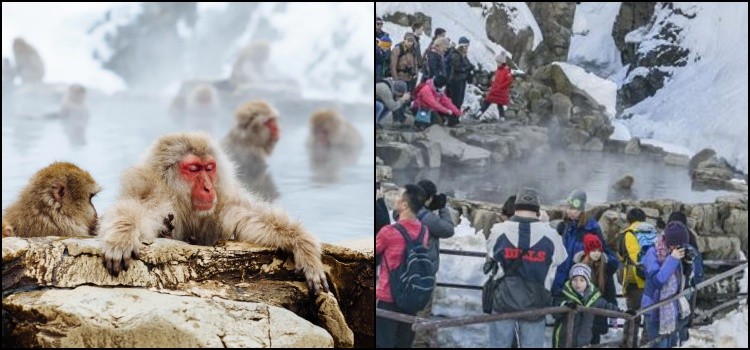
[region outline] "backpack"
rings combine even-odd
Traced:
[[[642,264],[642,259],[650,248],[654,246],[658,234],[654,226],[645,222],[641,222],[633,229],[624,231],[617,239],[618,252],[627,265],[636,266],[636,275],[645,280],[645,270]],[[636,261],[632,261],[627,251],[625,243],[625,235],[630,231],[635,237],[640,247],[641,248]]]
[[[395,304],[400,308],[412,314],[423,309],[431,299],[432,293],[435,287],[435,272],[434,265],[429,256],[429,248],[421,243],[426,233],[425,225],[421,224],[420,234],[416,240],[411,239],[403,226],[396,222],[393,227],[400,232],[406,242],[404,257],[404,261],[394,270],[390,271],[389,278],[391,291]]]

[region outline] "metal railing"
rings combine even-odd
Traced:
[[[443,319],[427,318],[404,314],[386,310],[376,309],[377,317],[383,317],[410,324],[413,331],[417,332],[423,330],[428,332],[430,347],[437,348],[437,330],[441,328],[454,327],[493,322],[501,320],[561,313],[566,313],[565,347],[571,347],[573,339],[574,316],[578,312],[585,312],[612,318],[621,318],[632,321],[644,314],[681,297],[688,293],[694,293],[718,281],[728,277],[747,268],[747,261],[716,260],[718,261],[703,261],[707,265],[718,265],[735,264],[739,262],[738,266],[709,278],[670,297],[643,309],[639,309],[632,315],[626,313],[596,308],[580,307],[573,309],[566,307],[548,307],[509,313],[472,315],[449,319]],[[637,331],[638,327],[628,327],[629,334],[625,334],[625,346],[633,348],[638,346]],[[441,249],[441,254],[477,257],[485,257],[487,253]],[[481,290],[482,286],[476,286],[448,283],[437,283],[437,286],[452,288],[473,289]],[[679,327],[672,333],[660,336],[640,346],[645,347],[655,343],[680,331]],[[617,343],[599,344],[599,346],[616,345]],[[738,303],[743,299],[735,299],[732,303]],[[748,293],[744,293],[746,303]]]

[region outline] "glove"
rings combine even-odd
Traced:
[[[492,259],[487,259],[483,266],[483,274],[487,274],[491,272],[492,275],[496,274],[498,270],[498,265],[496,261]]]
[[[576,309],[578,304],[572,301],[567,301],[562,305],[569,308],[573,310],[575,310]]]

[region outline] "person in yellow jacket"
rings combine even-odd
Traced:
[[[617,248],[619,257],[623,264],[622,277],[622,291],[626,299],[627,310],[636,310],[640,308],[641,300],[645,283],[645,278],[642,266],[640,266],[640,258],[654,243],[657,233],[654,226],[646,222],[646,214],[639,208],[630,209],[625,217],[630,225],[621,232],[620,243]],[[625,322],[625,335],[629,334],[630,327],[638,327],[640,324],[640,319],[636,319],[631,322]]]

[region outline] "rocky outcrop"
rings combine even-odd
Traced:
[[[134,339],[126,330],[136,328],[162,329],[166,337],[155,338],[166,343],[147,343],[153,346],[177,346],[198,337],[192,346],[211,344],[221,337],[235,347],[253,344],[329,345],[330,338],[336,346],[370,347],[374,345],[374,265],[372,251],[360,252],[325,244],[323,257],[333,294],[311,298],[302,276],[295,272],[291,255],[281,251],[240,242],[225,242],[214,247],[196,246],[170,239],[158,239],[151,245],[141,250],[141,259],[132,261],[128,270],[115,277],[110,276],[101,264],[100,242],[95,239],[87,239],[51,237],[26,239],[12,237],[3,239],[3,314],[4,334],[8,342],[22,346],[80,346],[108,346],[94,334],[87,336],[92,342],[87,345],[77,332],[81,329],[48,324],[58,318],[73,325],[89,323],[99,332],[121,332],[108,338],[122,339],[122,344],[144,345],[143,340]],[[216,321],[184,336],[178,336],[194,326],[190,323],[175,328],[164,320],[159,328],[131,322],[118,326],[129,311],[115,302],[128,299],[131,307],[139,297],[152,301],[137,304],[150,308],[150,320],[164,319],[160,316],[184,310],[205,309],[206,314],[218,315]],[[258,337],[253,333],[235,331],[240,327],[232,325],[242,320],[241,310],[256,310],[260,314],[266,313],[264,324],[269,324],[277,312],[270,308],[284,308],[302,318],[294,322],[279,318],[278,339],[273,336]],[[110,313],[102,313],[96,322],[87,318],[85,308],[77,304],[107,303]],[[312,329],[307,334],[315,334],[313,323],[331,335],[302,343],[298,337],[303,329]],[[78,298],[64,298],[61,289],[71,289]],[[187,299],[177,302],[155,294],[168,295]],[[257,322],[262,316],[247,317],[246,322]],[[118,286],[136,287],[126,290],[111,290]],[[204,319],[187,313],[186,319]],[[213,333],[212,339],[202,337],[205,332]],[[45,291],[27,292],[45,286]],[[74,316],[69,310],[84,310]],[[208,303],[204,299],[228,301]],[[107,299],[117,294],[116,300]]]
[[[514,62],[523,68],[529,68],[531,61],[531,52],[533,48],[534,40],[534,34],[531,28],[527,27],[521,28],[515,32],[510,22],[511,14],[516,9],[503,3],[492,3],[493,5],[484,9],[486,16],[485,30],[488,39],[493,42],[500,45],[510,52]]]
[[[426,164],[421,150],[415,146],[407,143],[390,141],[384,141],[382,142],[378,142],[376,148],[376,154],[382,161],[393,169],[416,168],[423,168]]]
[[[616,45],[622,54],[622,63],[630,66],[626,80],[618,91],[617,100],[617,113],[653,95],[663,86],[666,79],[671,76],[670,68],[686,66],[688,50],[680,45],[680,32],[684,29],[675,24],[673,18],[678,17],[692,18],[696,16],[695,10],[685,10],[686,7],[667,2],[663,3],[623,3],[613,28],[613,35]],[[648,50],[639,50],[640,45],[648,46]]]
[[[424,27],[425,33],[432,33],[432,18],[429,16],[421,12],[417,12],[413,14],[408,14],[400,11],[396,11],[396,12],[383,15],[383,20],[385,21],[394,23],[404,27],[410,27],[414,23],[419,22],[423,23]],[[392,38],[390,39],[399,41],[403,38]],[[422,50],[426,49],[423,45]]]
[[[595,151],[602,150],[610,135],[615,131],[606,113],[605,107],[601,105],[586,92],[572,84],[562,67],[556,64],[551,64],[537,69],[532,77],[533,81],[531,85],[538,83],[545,85],[549,89],[528,88],[526,93],[521,95],[528,97],[525,102],[522,98],[520,103],[531,102],[531,116],[535,114],[532,107],[536,98],[548,101],[540,105],[548,109],[541,111],[548,119],[540,119],[539,125],[550,126],[550,139],[553,144],[562,146],[572,150],[590,150]],[[522,90],[526,86],[519,84]]]
[[[16,293],[3,299],[3,310],[11,315],[7,321],[12,323],[13,331],[9,340],[17,340],[16,345],[47,347],[285,347],[332,347],[334,343],[329,333],[285,309],[267,304],[166,294],[137,288],[100,288],[88,286],[81,286],[73,289],[55,289]]]
[[[622,2],[612,30],[612,36],[616,46],[620,53],[623,64],[632,64],[636,62],[636,53],[637,45],[634,43],[627,43],[625,39],[626,35],[632,31],[648,24],[653,16],[656,2]]]
[[[530,73],[536,68],[556,61],[567,62],[568,51],[570,44],[576,4],[573,2],[526,2],[538,24],[542,33],[543,40],[537,48],[530,54]]]
[[[439,145],[443,158],[448,162],[471,166],[483,166],[487,164],[490,156],[490,152],[484,149],[467,144],[453,137],[441,126],[437,125],[432,125],[425,132],[426,139],[431,142]]]
[[[491,152],[491,160],[495,163],[501,163],[509,160],[521,158],[548,151],[548,138],[546,129],[536,126],[525,126],[506,124],[479,124],[477,125],[468,125],[463,128],[451,130],[452,135],[468,144],[483,148]]]

